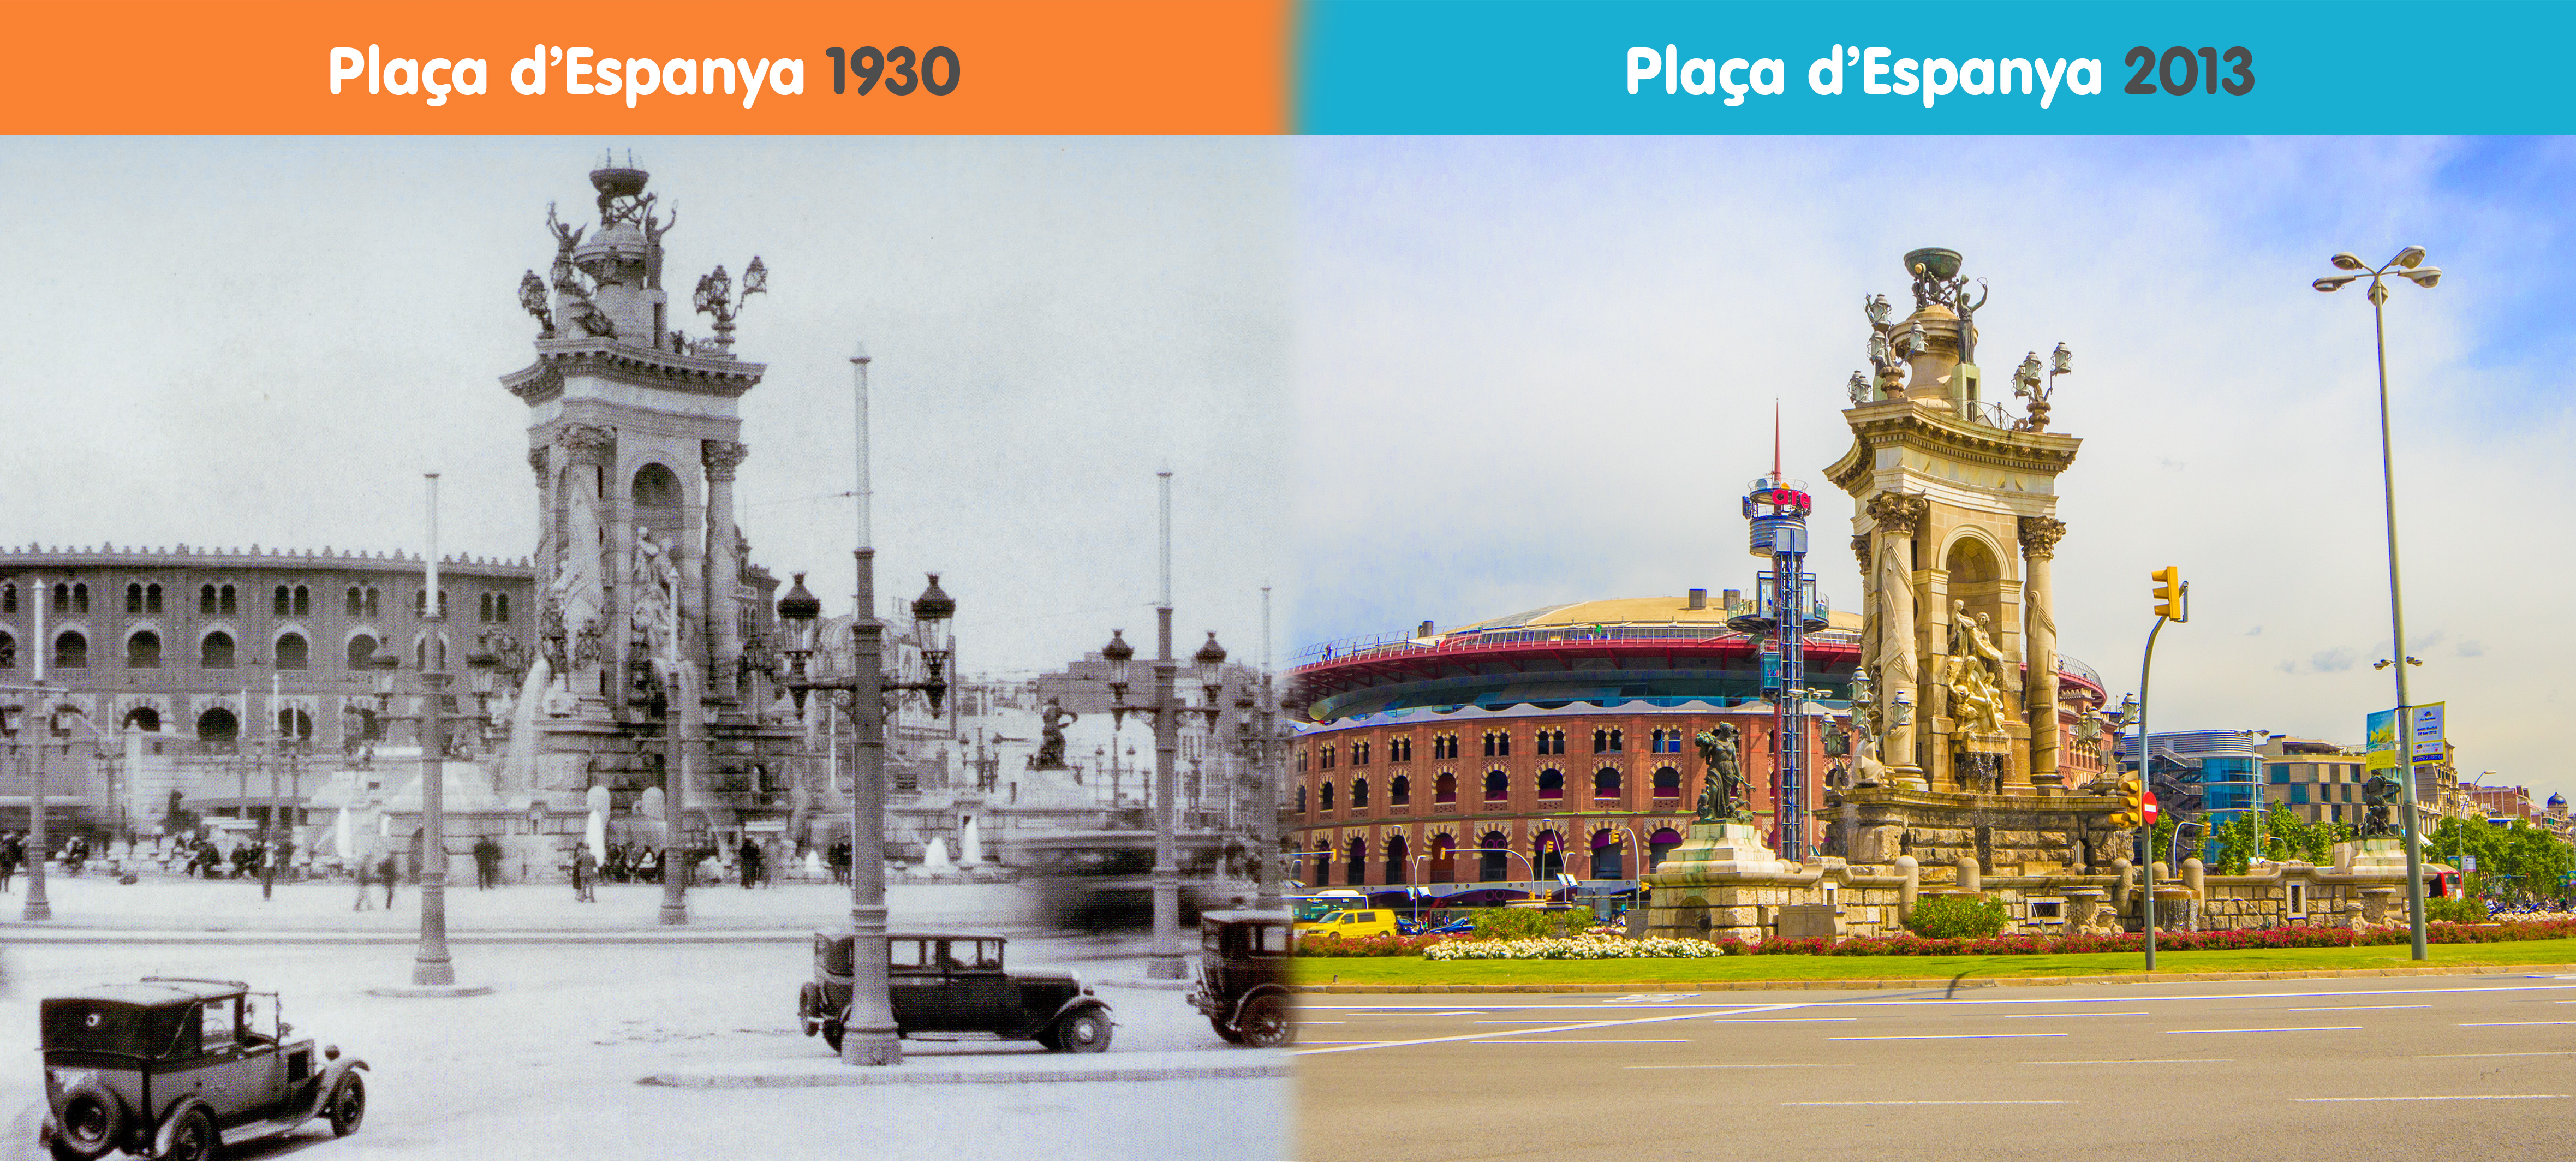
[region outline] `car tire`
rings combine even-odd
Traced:
[[[357,1072],[352,1071],[343,1075],[332,1090],[326,1112],[334,1137],[344,1137],[357,1130],[364,1120],[366,1104],[365,1084]]]
[[[101,1157],[114,1148],[121,1119],[118,1105],[111,1095],[93,1085],[76,1088],[64,1099],[59,1127],[48,1144],[53,1158],[85,1162]]]
[[[822,1022],[820,1033],[827,1045],[836,1055],[840,1052],[843,1040],[843,1025],[839,1019],[827,1019]]]
[[[1271,993],[1255,997],[1244,1008],[1238,1026],[1245,1043],[1258,1048],[1277,1048],[1292,1044],[1295,1038],[1295,1031],[1287,1004],[1279,994]]]
[[[1060,1051],[1079,1053],[1093,1053],[1105,1051],[1112,1037],[1112,1023],[1101,1009],[1085,1007],[1066,1014],[1053,1028],[1053,1047]]]
[[[171,1136],[171,1146],[160,1158],[179,1162],[200,1162],[214,1157],[221,1144],[214,1122],[203,1106],[192,1108],[180,1118]]]
[[[1208,1019],[1213,1029],[1218,1036],[1230,1044],[1244,1044],[1244,1037],[1240,1031],[1221,1017],[1212,1016]]]

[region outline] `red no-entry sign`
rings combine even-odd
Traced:
[[[2154,826],[2158,820],[2159,809],[2156,797],[2152,791],[2143,793],[2141,798],[2144,824],[2150,827]]]

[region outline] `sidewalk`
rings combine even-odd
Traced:
[[[210,942],[317,938],[338,942],[408,941],[419,932],[419,888],[409,883],[396,886],[394,908],[386,910],[382,885],[372,888],[367,910],[353,910],[357,884],[348,880],[279,883],[266,901],[256,880],[198,880],[150,876],[127,886],[102,873],[71,877],[54,874],[46,882],[52,921],[21,921],[27,888],[22,876],[0,898],[0,941],[95,940],[103,934],[148,934]],[[803,939],[816,929],[847,923],[849,889],[811,882],[750,889],[731,884],[694,887],[687,893],[688,925],[661,925],[662,887],[651,884],[601,884],[594,903],[576,902],[569,884],[506,885],[483,891],[469,880],[446,890],[448,930],[457,941],[597,940],[609,936],[691,941]],[[888,887],[888,905],[898,926],[1012,934],[1036,930],[1034,895],[1016,884],[895,884]]]
[[[643,1085],[701,1089],[943,1084],[1013,1084],[1047,1082],[1108,1082],[1289,1077],[1288,1055],[1277,1051],[1225,1048],[1191,1051],[1122,1052],[1115,1047],[1099,1054],[1071,1054],[1030,1048],[977,1045],[942,1046],[935,1042],[905,1041],[903,1062],[887,1067],[855,1067],[811,1053],[668,1070],[640,1079]]]

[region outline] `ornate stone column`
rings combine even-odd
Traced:
[[[618,596],[625,591],[613,562],[622,563],[623,554],[610,554],[602,530],[615,526],[601,483],[602,468],[614,463],[616,432],[608,426],[575,424],[564,427],[555,438],[565,470],[558,489],[562,532],[556,556],[572,565],[570,605],[587,607],[566,609],[566,670],[569,690],[585,702],[604,709],[624,695],[615,682],[604,681],[604,675],[622,673],[625,614]]]
[[[706,483],[705,604],[711,660],[707,684],[710,695],[730,700],[738,698],[739,661],[743,648],[737,598],[741,564],[735,559],[736,529],[734,517],[733,483],[738,465],[748,456],[747,446],[737,441],[702,440],[702,459]]]
[[[1868,506],[1877,533],[1878,561],[1875,594],[1877,605],[1876,656],[1880,672],[1877,689],[1886,711],[1884,760],[1898,779],[1918,784],[1924,775],[1916,742],[1924,708],[1916,704],[1918,682],[1913,575],[1913,541],[1928,507],[1922,496],[1881,492]]]
[[[2050,516],[2020,516],[2019,535],[2025,558],[2023,602],[2025,621],[2025,649],[2028,677],[2024,683],[2030,740],[2030,768],[2033,785],[2063,786],[2063,776],[2059,773],[2058,684],[2056,669],[2056,629],[2053,619],[2052,567],[2054,547],[2064,532],[2065,524]]]

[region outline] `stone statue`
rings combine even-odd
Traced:
[[[1746,794],[1747,786],[1739,763],[1740,731],[1733,723],[1720,723],[1711,730],[1696,735],[1696,743],[1707,769],[1703,789],[1695,817],[1700,822],[1726,822],[1751,823],[1752,816]]]
[[[1079,720],[1079,716],[1063,709],[1057,699],[1049,698],[1042,712],[1041,744],[1032,764],[1033,769],[1064,769],[1065,736],[1064,727]]]
[[[2403,786],[2395,779],[2383,773],[2374,775],[2363,784],[2362,792],[2367,811],[2360,832],[2361,837],[2366,839],[2397,834],[2399,829],[2392,823],[2392,809],[2402,800]]]
[[[1945,678],[1952,695],[1951,716],[1961,734],[1996,736],[2004,734],[2004,703],[1996,676],[2003,659],[1988,633],[1988,623],[1967,613],[1965,600],[1954,600],[1953,633]]]
[[[650,657],[666,660],[677,656],[680,584],[679,574],[667,551],[654,541],[649,530],[638,528],[631,572],[635,595],[630,625],[636,637],[647,643]]]

